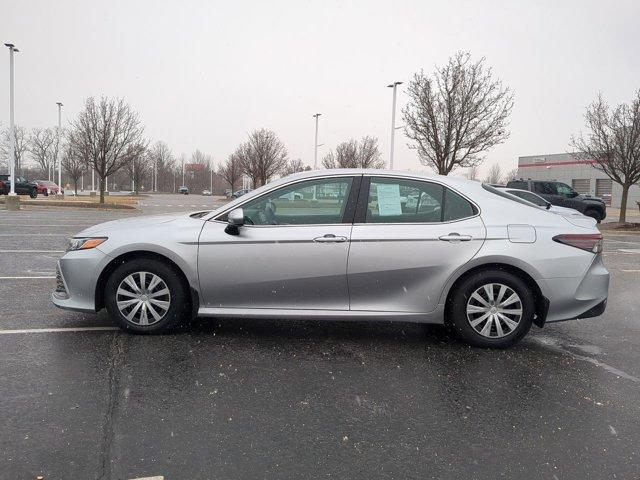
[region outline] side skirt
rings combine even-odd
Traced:
[[[444,324],[444,306],[440,305],[433,311],[428,313],[406,312],[355,311],[337,310],[286,309],[220,308],[201,307],[198,311],[198,317],[250,318],[267,318],[300,319],[348,320],[393,321],[417,323]]]

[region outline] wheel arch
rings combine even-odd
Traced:
[[[475,264],[471,266],[463,271],[459,271],[448,283],[443,294],[445,309],[445,318],[450,304],[450,300],[458,285],[468,277],[480,271],[493,269],[505,271],[517,276],[527,284],[533,293],[536,313],[533,323],[539,327],[543,327],[547,316],[549,301],[543,294],[533,275],[525,269],[515,265],[498,260],[493,260],[483,263]]]
[[[144,258],[157,260],[166,264],[176,271],[185,285],[187,286],[190,292],[192,317],[196,317],[199,306],[199,296],[198,292],[190,283],[187,276],[183,270],[178,264],[168,257],[159,253],[146,250],[136,250],[123,253],[112,259],[103,269],[100,274],[96,283],[95,292],[95,310],[98,311],[105,307],[104,294],[106,283],[110,275],[114,272],[117,267],[130,260]]]

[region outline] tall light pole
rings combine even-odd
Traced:
[[[10,58],[10,119],[9,130],[10,134],[9,141],[10,139],[9,159],[10,191],[9,195],[14,196],[16,195],[15,190],[15,136],[14,113],[14,53],[19,52],[15,45],[10,43],[4,43],[9,48]]]
[[[317,113],[312,116],[315,118],[315,133],[314,154],[314,170],[317,169],[317,164],[318,142],[318,126],[319,116],[321,116],[321,113]]]
[[[57,102],[58,108],[58,119],[57,142],[57,150],[56,148],[58,171],[58,194],[62,194],[63,190],[62,188],[61,165],[60,143],[61,121],[61,109],[63,105],[61,102]]]
[[[404,82],[394,82],[393,84],[387,85],[388,88],[392,88],[393,90],[392,108],[391,125],[390,153],[389,162],[389,169],[393,169],[394,146],[395,130],[395,118],[396,102],[396,98],[397,86],[402,84]]]

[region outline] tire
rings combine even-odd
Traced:
[[[166,332],[174,328],[189,317],[191,311],[189,289],[181,276],[174,268],[159,260],[144,258],[138,258],[127,261],[115,269],[108,278],[105,288],[105,304],[110,317],[114,319],[122,329],[130,332],[150,334]],[[139,289],[142,278],[148,291]],[[139,291],[135,291],[130,281],[134,282]],[[156,285],[152,285],[156,278],[161,282]],[[129,320],[126,315],[131,315],[132,310],[136,310]],[[168,294],[159,294],[166,289]],[[146,293],[150,297],[140,297]]]
[[[600,213],[593,209],[587,209],[586,211],[585,209],[584,215],[595,219],[598,223],[600,223],[602,219]]]
[[[448,310],[448,320],[452,328],[464,341],[473,346],[487,348],[506,348],[515,344],[527,334],[531,327],[535,313],[535,301],[529,287],[520,277],[504,270],[491,269],[476,272],[461,281],[456,287],[449,299]],[[500,308],[497,301],[501,293],[504,306]],[[493,303],[492,303],[488,292],[493,292]],[[517,300],[513,301],[512,293]]]
[[[30,198],[34,199],[37,198],[38,193],[36,189],[32,190],[31,190],[29,194]]]

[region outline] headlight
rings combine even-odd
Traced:
[[[94,238],[69,238],[66,251],[84,250],[94,248],[107,240],[107,237],[98,237]]]

